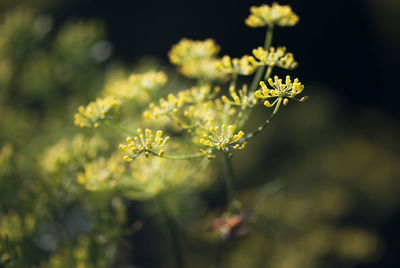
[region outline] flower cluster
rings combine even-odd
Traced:
[[[119,154],[114,154],[110,159],[106,159],[102,157],[92,162],[86,163],[83,168],[85,168],[83,172],[78,173],[77,178],[77,183],[84,185],[86,189],[92,191],[105,190],[109,190],[115,187],[123,174],[125,173],[126,167],[120,158]]]
[[[219,61],[216,56],[220,49],[218,45],[216,45],[215,41],[211,39],[207,39],[203,41],[197,41],[184,38],[178,43],[172,47],[168,55],[171,62],[179,67],[179,71],[184,75],[188,77],[200,79],[208,81],[220,79],[224,79],[224,75],[217,67]]]
[[[81,161],[86,160],[92,161],[97,156],[108,148],[108,144],[106,140],[98,136],[94,136],[90,138],[86,138],[83,134],[78,134],[71,140],[63,139],[45,151],[38,160],[44,172],[53,175],[58,172],[66,172],[66,169],[75,170],[80,165]]]
[[[198,140],[202,144],[212,150],[201,149],[202,154],[208,154],[211,159],[213,150],[217,150],[222,151],[231,155],[230,151],[233,149],[243,149],[247,146],[247,142],[240,141],[244,135],[244,131],[240,131],[235,134],[235,126],[231,125],[227,126],[223,124],[221,127],[217,126],[209,128],[209,135],[204,135],[202,139]]]
[[[140,128],[137,130],[138,136],[130,137],[127,138],[128,145],[120,144],[120,149],[124,152],[131,154],[132,157],[125,155],[124,158],[125,161],[129,162],[140,155],[140,154],[144,153],[147,158],[150,153],[155,154],[151,149],[156,149],[160,147],[165,146],[169,141],[171,137],[162,138],[163,131],[159,129],[154,137],[152,130],[146,128],[143,135],[143,130]],[[164,150],[160,150],[158,154],[161,157],[165,152]]]
[[[96,128],[100,126],[100,122],[107,119],[112,119],[118,116],[120,107],[122,102],[118,100],[112,96],[104,98],[99,98],[95,101],[90,103],[85,107],[84,106],[80,106],[77,113],[75,114],[74,119],[75,119],[74,124],[82,128],[87,128],[94,127]]]
[[[292,53],[286,53],[286,48],[284,47],[280,47],[276,48],[272,47],[267,51],[263,49],[265,48],[259,47],[257,49],[253,49],[252,53],[256,59],[261,61],[257,63],[260,65],[277,66],[284,69],[292,69],[296,68],[298,64],[294,59],[294,57]]]
[[[118,79],[105,85],[104,94],[108,96],[114,96],[121,99],[131,99],[136,98],[145,92],[152,91],[161,87],[167,82],[167,75],[163,72],[150,71],[145,73],[139,74],[132,74],[126,79]]]
[[[223,72],[223,73],[237,75],[245,75],[245,76],[253,74],[256,69],[257,69],[258,65],[254,58],[254,57],[247,55],[242,56],[239,60],[239,58],[235,58],[231,59],[231,57],[227,55],[225,55],[219,62],[217,66],[217,68]]]
[[[185,105],[197,104],[213,98],[219,93],[220,89],[218,86],[213,89],[208,85],[196,87],[181,91],[175,95],[171,93],[168,95],[166,99],[160,97],[159,105],[152,103],[150,104],[148,109],[143,113],[144,117],[149,119],[158,118],[161,116],[166,115],[170,117],[175,117],[178,115],[179,109]]]
[[[270,78],[268,80],[268,84],[273,88],[271,89],[268,88],[264,81],[260,82],[261,89],[255,92],[256,97],[262,99],[276,98],[272,104],[267,100],[265,100],[264,105],[267,107],[271,107],[273,106],[284,97],[283,103],[285,106],[288,102],[288,98],[295,99],[296,95],[300,94],[304,90],[304,85],[301,84],[297,78],[292,82],[290,76],[286,76],[285,83],[282,83],[282,79],[280,79],[275,75],[274,79]],[[299,101],[304,101],[305,99],[304,97]]]
[[[286,5],[282,6],[276,3],[273,3],[272,6],[264,5],[258,6],[260,7],[252,6],[250,9],[251,14],[245,21],[246,25],[250,27],[263,27],[267,25],[271,27],[275,25],[282,26],[294,26],[298,22],[299,18],[292,10],[291,7]]]
[[[174,45],[171,49],[168,55],[171,62],[176,65],[180,65],[191,61],[212,58],[216,56],[220,49],[213,39],[207,39],[203,41],[197,41],[183,38],[180,42]]]
[[[248,88],[246,84],[244,84],[242,88],[238,90],[238,94],[233,86],[229,90],[230,95],[231,99],[225,95],[222,95],[221,100],[225,103],[232,106],[239,106],[243,108],[249,107],[253,107],[257,104],[257,100],[258,100],[255,95],[254,92],[248,90]]]

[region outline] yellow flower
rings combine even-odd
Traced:
[[[240,58],[235,58],[231,59],[230,56],[225,55],[219,62],[218,66],[218,69],[227,74],[232,74],[249,75],[253,74],[256,69],[257,69],[258,65],[254,58],[254,57],[246,55],[245,55],[239,59]]]
[[[108,190],[113,189],[118,183],[121,177],[124,173],[126,169],[124,163],[120,158],[119,153],[118,155],[114,154],[108,160],[102,157],[92,162],[85,163],[83,172],[78,173],[77,178],[77,182],[85,186],[86,189],[91,191]]]
[[[292,10],[290,6],[286,5],[282,6],[276,3],[273,3],[272,6],[265,5],[257,6],[259,7],[253,6],[250,9],[251,14],[245,21],[246,25],[250,27],[259,27],[279,25],[280,26],[294,26],[298,22],[299,18]]]
[[[238,90],[238,95],[234,87],[230,87],[229,91],[231,99],[224,95],[221,98],[224,103],[235,106],[241,106],[242,108],[249,107],[254,107],[257,103],[257,99],[253,92],[249,91],[247,85],[243,85],[242,89]]]
[[[217,67],[219,61],[216,57],[220,49],[213,39],[207,39],[203,41],[192,40],[184,38],[178,43],[172,47],[168,55],[171,62],[179,67],[179,71],[184,75],[190,78],[194,78],[208,81],[215,80],[225,80],[225,75]]]
[[[218,53],[220,49],[213,39],[207,39],[203,41],[193,40],[183,38],[181,41],[173,46],[168,54],[169,58],[172,63],[176,65],[180,65],[189,61],[196,60],[213,58]]]
[[[286,98],[282,101],[285,106],[288,102],[287,98],[296,99],[295,97],[303,91],[304,87],[297,78],[292,82],[290,76],[286,76],[286,80],[285,83],[282,83],[282,79],[280,79],[275,75],[274,80],[271,78],[268,79],[268,84],[273,88],[271,89],[268,88],[264,81],[260,82],[261,89],[255,92],[256,97],[262,99],[276,98],[272,104],[267,100],[263,103],[267,107],[271,107],[275,105],[279,99]],[[306,99],[303,97],[298,101],[303,101]]]
[[[219,86],[212,89],[210,85],[191,87],[190,89],[181,91],[177,94],[169,94],[167,98],[161,98],[158,105],[151,103],[148,109],[142,114],[145,118],[150,120],[163,118],[163,119],[167,118],[179,127],[185,129],[190,130],[203,123],[201,119],[206,117],[208,118],[209,112],[215,106],[211,107],[213,104],[211,100],[215,98],[220,90]]]
[[[264,50],[264,48],[260,47],[256,48],[258,49],[253,49],[252,53],[253,53],[254,57],[260,61],[258,64],[261,65],[277,66],[286,69],[293,69],[297,67],[298,63],[295,61],[292,53],[286,53],[286,48],[284,47],[279,47],[276,49],[273,47],[270,48],[269,51]]]
[[[162,138],[163,132],[162,130],[157,130],[155,137],[150,129],[145,129],[144,134],[142,129],[140,128],[137,130],[138,136],[130,137],[127,138],[128,145],[120,144],[120,150],[129,154],[124,156],[124,160],[128,162],[132,161],[133,159],[137,157],[141,154],[144,153],[147,158],[150,153],[154,153],[152,150],[166,145],[169,141],[171,137]],[[165,152],[164,150],[160,150],[158,154],[161,157]],[[132,157],[128,156],[131,155]]]
[[[100,98],[93,102],[89,103],[86,107],[80,106],[78,110],[74,117],[75,119],[74,124],[82,128],[99,127],[102,120],[111,119],[115,118],[119,114],[119,110],[121,105],[121,102],[113,97],[107,97],[105,98]]]
[[[179,72],[185,76],[190,78],[199,79],[207,81],[220,80],[225,80],[225,75],[218,67],[219,59],[213,58],[207,58],[205,59],[193,60],[182,63],[179,68]]]
[[[223,125],[220,127],[217,126],[209,128],[209,136],[205,135],[198,141],[207,148],[212,150],[207,150],[202,149],[200,150],[203,154],[207,154],[211,155],[214,149],[222,151],[228,153],[234,149],[238,150],[239,149],[243,149],[247,146],[247,142],[243,142],[240,140],[244,137],[244,132],[240,131],[234,134],[235,126],[231,125],[227,126]]]
[[[132,74],[126,79],[118,79],[112,80],[106,84],[104,90],[104,94],[108,96],[114,96],[118,98],[125,99],[148,99],[148,91],[152,91],[157,89],[163,86],[167,81],[167,77],[165,73],[153,71],[150,71],[145,73],[139,74]]]

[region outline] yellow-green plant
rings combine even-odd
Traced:
[[[119,146],[126,156],[122,157],[134,168],[136,159],[142,155],[151,158],[155,157],[173,160],[214,159],[219,154],[224,156],[228,172],[225,176],[228,188],[229,199],[234,198],[234,179],[230,160],[235,150],[244,149],[253,137],[262,132],[278,112],[282,105],[287,105],[289,99],[302,101],[306,98],[297,98],[304,88],[297,78],[293,80],[288,76],[283,80],[276,76],[272,80],[271,75],[274,68],[293,70],[297,65],[292,53],[287,53],[285,47],[272,47],[273,29],[277,26],[294,26],[299,19],[289,6],[281,6],[275,3],[271,6],[252,7],[250,16],[246,20],[246,24],[251,27],[268,27],[264,46],[254,49],[251,56],[245,55],[238,59],[228,56],[218,57],[220,48],[212,38],[201,41],[184,38],[177,44],[173,46],[168,55],[171,63],[177,66],[180,74],[198,80],[192,88],[159,93],[166,96],[148,104],[148,108],[143,111],[143,120],[122,126],[117,125],[114,121],[120,105],[135,105],[135,103],[124,103],[133,96],[139,94],[148,94],[149,88],[143,81],[152,86],[162,87],[166,82],[166,74],[159,73],[133,74],[126,80],[114,81],[114,85],[106,85],[107,96],[79,109],[79,113],[75,114],[75,125],[82,127],[97,127],[105,120],[106,125],[130,134],[126,143]],[[264,123],[253,131],[244,131],[244,126],[261,99],[267,108],[273,107],[273,111]],[[239,76],[255,76],[250,86],[245,83],[238,83]],[[165,130],[159,130],[154,133],[150,128],[142,129],[149,126],[155,126]],[[221,82],[227,85],[227,90],[221,89],[216,83]],[[138,99],[136,104],[144,105],[146,100]],[[152,165],[153,158],[141,165]],[[128,129],[138,128],[137,135]],[[163,132],[169,132],[169,136],[163,138]],[[154,176],[150,179],[156,181],[161,178]],[[171,161],[170,166],[177,165]]]
[[[250,16],[246,20],[246,24],[251,27],[267,27],[264,46],[253,49],[252,54],[236,58],[226,55],[222,57],[218,56],[220,48],[213,39],[199,40],[183,39],[173,47],[168,54],[171,63],[177,66],[179,73],[195,81],[190,88],[167,90],[168,85],[166,73],[152,71],[145,73],[137,73],[111,81],[105,85],[103,96],[85,107],[81,106],[75,117],[75,125],[84,128],[97,128],[103,124],[128,136],[125,143],[121,141],[119,147],[123,154],[120,158],[128,163],[124,165],[114,154],[109,159],[101,158],[87,164],[76,179],[89,191],[110,191],[118,189],[124,197],[134,200],[155,200],[166,218],[172,234],[177,234],[176,229],[171,219],[171,211],[165,205],[171,193],[182,190],[192,191],[200,186],[204,187],[211,176],[206,172],[209,162],[220,155],[224,158],[226,170],[225,178],[227,190],[228,204],[236,198],[235,177],[231,161],[235,151],[244,149],[253,138],[264,130],[278,112],[282,106],[288,104],[289,99],[301,102],[306,98],[298,98],[304,87],[297,78],[292,80],[289,75],[283,80],[277,76],[270,78],[275,67],[292,71],[297,65],[293,55],[287,52],[285,47],[272,47],[273,29],[278,26],[294,26],[299,18],[292,12],[290,7],[275,4],[271,6],[252,7]],[[245,130],[245,123],[252,118],[252,112],[261,102],[267,109],[274,108],[264,123],[252,131]],[[142,109],[142,119],[124,120],[124,110],[133,106]],[[182,263],[179,246],[179,239],[173,238],[174,248],[177,255],[177,266],[181,267]],[[243,83],[241,76],[253,77],[251,84]],[[122,123],[117,117],[121,109]]]
[[[104,59],[108,51],[97,51],[104,46],[102,23],[78,21],[53,23],[49,6],[44,14],[35,3],[63,2],[43,0],[20,0],[16,10],[1,9],[0,30],[0,247],[0,267],[14,268],[25,267],[122,267],[136,265],[142,267],[187,267],[318,267],[335,265],[338,257],[345,264],[374,259],[381,242],[372,229],[345,221],[356,209],[368,207],[380,216],[394,208],[399,196],[397,192],[398,157],[359,134],[353,136],[347,127],[320,134],[323,124],[336,125],[330,116],[337,113],[329,109],[336,103],[327,98],[288,109],[267,133],[266,128],[284,106],[307,100],[301,96],[304,86],[300,81],[285,74],[299,66],[292,52],[295,47],[272,46],[273,33],[277,27],[293,26],[300,20],[290,7],[277,4],[252,7],[245,22],[248,26],[266,29],[265,45],[254,44],[246,55],[222,55],[223,49],[213,39],[199,40],[183,39],[171,48],[168,57],[177,70],[152,62],[147,65],[137,64],[134,70]],[[346,136],[344,143],[331,137]],[[72,115],[77,111],[73,121],[78,128],[71,124]],[[318,144],[310,145],[310,140],[318,140]]]

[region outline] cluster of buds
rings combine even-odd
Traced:
[[[154,153],[151,149],[156,149],[166,145],[169,141],[171,137],[162,138],[163,132],[162,130],[157,130],[155,137],[150,129],[145,129],[144,133],[141,128],[140,128],[137,130],[138,136],[131,137],[127,137],[126,141],[129,143],[126,145],[122,144],[119,146],[122,151],[129,154],[124,156],[124,160],[128,162],[132,161],[135,158],[141,154],[144,153],[146,157],[149,157],[150,153]],[[160,150],[157,154],[162,157],[165,152],[164,150]]]
[[[208,84],[203,86],[195,87],[179,92],[177,95],[171,94],[168,95],[167,99],[161,98],[159,101],[159,105],[152,103],[150,104],[148,109],[143,113],[143,116],[148,119],[159,118],[160,116],[167,115],[175,117],[177,116],[180,108],[184,105],[195,105],[203,102],[206,100],[212,99],[220,92],[220,88],[216,86],[213,90]]]
[[[250,27],[263,27],[267,25],[271,27],[275,25],[282,26],[294,26],[298,22],[299,18],[292,10],[290,6],[286,5],[282,6],[276,3],[273,3],[272,6],[264,5],[258,6],[260,7],[252,6],[250,9],[251,14],[245,21],[246,25]]]
[[[241,90],[240,88],[237,93],[234,87],[230,87],[229,91],[231,99],[224,95],[221,98],[223,102],[229,105],[237,106],[241,106],[242,108],[249,107],[254,107],[257,103],[257,99],[253,92],[249,91],[248,88],[246,84],[244,84]]]
[[[218,62],[217,68],[223,72],[223,73],[237,75],[249,75],[253,74],[256,69],[257,69],[258,65],[254,58],[254,57],[247,55],[242,56],[239,60],[239,58],[235,58],[231,59],[231,57],[226,55]]]
[[[115,154],[110,159],[101,158],[95,161],[84,164],[84,171],[77,174],[77,182],[83,185],[88,190],[93,191],[109,189],[116,187],[119,181],[123,175],[127,167],[121,161],[116,158],[121,156]]]
[[[207,154],[209,159],[213,158],[212,152],[215,150],[218,150],[229,154],[230,158],[232,155],[230,151],[233,149],[238,150],[243,149],[247,146],[247,142],[241,142],[244,135],[244,131],[240,131],[235,134],[235,126],[231,125],[227,126],[223,124],[221,127],[217,126],[209,128],[209,135],[203,135],[203,138],[199,140],[200,144],[204,145],[208,149],[200,149],[200,153]]]
[[[267,107],[271,107],[275,105],[279,99],[283,99],[283,103],[285,106],[288,102],[287,98],[296,99],[295,97],[303,91],[304,87],[297,78],[292,82],[290,76],[286,76],[285,83],[281,82],[283,81],[276,76],[275,75],[274,79],[270,78],[268,80],[268,84],[273,88],[271,89],[268,88],[264,81],[260,82],[261,89],[255,92],[256,97],[262,99],[276,98],[272,105],[269,100],[265,100],[264,105]],[[303,101],[306,99],[303,97],[298,101]]]
[[[175,116],[178,112],[178,108],[182,106],[186,101],[186,97],[184,93],[182,92],[181,92],[176,96],[170,93],[167,98],[168,99],[160,98],[159,102],[159,106],[155,104],[150,102],[149,109],[144,112],[143,115],[146,118],[150,119],[155,118],[159,118],[160,116],[167,115],[171,112]]]
[[[220,48],[213,39],[207,39],[203,41],[192,40],[183,38],[180,42],[174,45],[171,49],[168,55],[171,62],[176,65],[180,65],[190,61],[214,57],[219,52]]]
[[[118,100],[111,96],[104,98],[100,98],[93,102],[90,102],[86,107],[82,106],[78,107],[78,112],[74,116],[74,124],[82,128],[99,127],[102,120],[111,119],[115,118],[119,114],[119,110],[122,102]]]
[[[185,38],[172,47],[168,55],[171,62],[172,63],[178,66],[180,72],[184,75],[191,78],[196,78],[202,80],[222,80],[225,78],[225,74],[220,71],[217,67],[219,61],[216,57],[220,49],[213,39],[207,39],[203,41],[191,40]]]
[[[139,74],[132,74],[126,79],[112,81],[106,85],[104,91],[105,95],[110,95],[115,96],[122,99],[131,99],[136,98],[145,92],[154,90],[159,88],[163,86],[167,81],[167,75],[162,72],[149,71],[145,73]]]
[[[296,68],[298,64],[294,59],[294,57],[292,53],[286,53],[286,47],[279,47],[276,49],[273,47],[270,48],[269,51],[264,50],[264,48],[260,47],[256,48],[258,49],[253,49],[252,53],[253,53],[254,57],[259,60],[258,64],[260,65],[277,66],[286,69],[292,69]]]

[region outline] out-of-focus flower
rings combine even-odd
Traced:
[[[253,6],[250,9],[251,14],[245,21],[246,25],[250,27],[263,27],[267,25],[271,27],[275,25],[282,26],[294,26],[298,22],[299,18],[292,10],[290,6],[286,5],[282,6],[276,3],[273,3],[272,6],[265,5],[257,6],[259,7]]]
[[[115,118],[119,114],[119,110],[122,102],[110,96],[105,98],[99,98],[95,101],[89,103],[86,107],[82,106],[79,107],[78,111],[75,115],[75,119],[74,124],[82,128],[99,127],[102,120],[111,119]]]
[[[265,48],[259,47],[257,49],[253,49],[252,53],[253,53],[254,57],[260,61],[258,64],[261,65],[276,66],[280,67],[284,69],[293,69],[297,67],[298,63],[295,61],[292,53],[286,53],[286,47],[280,47],[276,48],[272,47],[267,51],[263,49]]]
[[[242,56],[239,60],[239,58],[235,58],[231,59],[231,57],[226,55],[219,61],[218,65],[218,69],[225,73],[230,74],[239,75],[237,74],[244,75],[249,75],[253,74],[256,69],[257,69],[258,65],[254,58],[254,57],[246,55]]]
[[[176,65],[180,65],[189,61],[211,58],[216,56],[220,49],[213,39],[207,39],[203,41],[193,40],[188,39],[184,37],[181,41],[173,46],[168,54],[169,58],[172,63]]]
[[[127,99],[148,99],[148,92],[153,91],[163,86],[167,81],[167,75],[163,72],[150,71],[145,73],[139,74],[132,74],[126,79],[114,79],[109,82],[105,85],[104,91],[104,95],[109,96],[113,96],[122,100]]]
[[[203,41],[193,40],[184,38],[172,47],[168,55],[171,62],[172,63],[178,66],[180,72],[187,77],[194,78],[207,81],[224,79],[225,77],[224,73],[217,68],[219,61],[216,56],[220,49],[213,39],[207,39]]]

